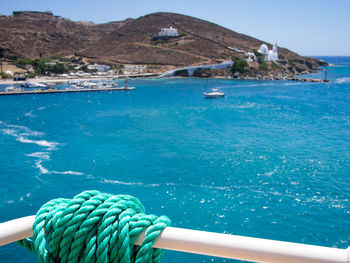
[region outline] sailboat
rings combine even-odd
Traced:
[[[204,92],[203,94],[205,98],[221,98],[225,96],[224,92],[223,92],[217,88],[212,88],[211,87],[210,92]],[[206,86],[207,88],[208,83],[208,79],[207,78]]]
[[[329,82],[329,79],[327,78],[328,74],[328,71],[326,67],[325,72],[324,82]]]
[[[206,99],[207,98],[221,98],[225,96],[224,92],[223,92],[216,88],[213,88],[209,91],[211,92],[205,92],[203,93]]]

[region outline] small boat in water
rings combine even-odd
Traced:
[[[223,92],[217,88],[211,88],[209,92],[203,92],[204,97],[207,98],[221,98],[225,96],[224,92]],[[208,87],[208,81],[211,79],[212,73],[211,71],[210,76],[206,81],[206,89],[205,87],[206,91]]]
[[[206,97],[204,98],[221,98],[225,96],[224,92],[223,92],[216,88],[212,88],[210,92],[205,92],[202,94]]]
[[[97,88],[103,89],[114,88],[117,86],[117,85],[118,84],[111,81],[107,80],[105,81],[101,81],[96,84],[98,84]]]

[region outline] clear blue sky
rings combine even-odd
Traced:
[[[123,20],[127,18],[135,18],[154,12],[163,11],[179,13],[207,20],[241,33],[246,34],[271,43],[278,40],[279,45],[290,49],[302,55],[345,55],[350,56],[350,0],[295,0],[291,1],[281,0],[179,0],[172,1],[160,0],[132,0],[128,1],[114,0],[61,0],[57,1],[43,0],[0,0],[1,7],[0,14],[11,15],[13,10],[51,11],[56,15],[76,21],[92,21],[96,23]]]

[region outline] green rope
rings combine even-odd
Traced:
[[[33,239],[24,239],[16,242],[20,245],[37,254],[40,262],[56,262],[67,263],[96,262],[100,263],[119,262],[125,263],[134,262],[138,263],[149,262],[156,263],[160,261],[163,253],[162,249],[151,248],[158,236],[165,227],[170,225],[170,219],[165,216],[146,215],[144,207],[137,198],[127,195],[112,195],[95,191],[86,191],[79,194],[72,199],[54,199],[42,206],[36,215],[33,227]],[[141,246],[133,245],[137,238],[147,227],[146,235]]]

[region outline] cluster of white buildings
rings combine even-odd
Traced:
[[[90,70],[96,70],[98,72],[105,72],[109,70],[110,68],[110,66],[105,65],[101,65],[96,64],[92,65],[88,65],[87,68]]]
[[[278,48],[277,43],[275,43],[272,50],[269,50],[266,44],[262,44],[258,50],[258,52],[264,55],[265,62],[266,61],[276,61],[279,59],[278,56]],[[238,50],[240,49],[230,47],[228,46],[227,48],[237,53],[241,53],[245,54],[246,58],[245,60],[248,62],[258,61],[256,55],[252,52],[247,52],[243,50]]]
[[[139,74],[146,73],[147,67],[146,65],[129,65],[125,64],[124,67],[123,73],[124,75],[133,74]]]

